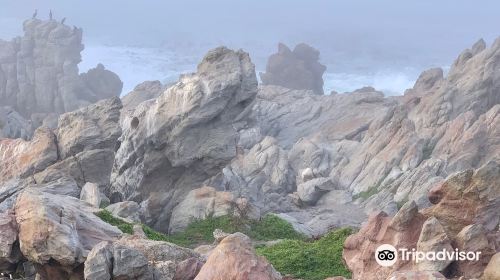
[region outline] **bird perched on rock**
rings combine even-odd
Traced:
[[[35,11],[32,16],[32,19],[36,19],[38,11],[36,8]]]
[[[61,20],[61,24],[64,24],[66,20],[66,17],[65,17]]]
[[[49,19],[52,20],[53,19],[53,15],[51,9],[49,12]]]

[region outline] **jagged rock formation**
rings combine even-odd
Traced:
[[[225,48],[218,48],[209,52],[198,66],[197,73],[182,76],[179,82],[169,88],[155,100],[143,102],[133,113],[124,120],[123,133],[120,139],[121,143],[116,155],[110,192],[112,201],[133,200],[142,202],[149,216],[148,223],[161,230],[167,231],[171,212],[174,206],[191,190],[197,187],[201,187],[201,183],[210,176],[215,174],[236,155],[237,131],[238,122],[248,105],[253,99],[257,90],[257,83],[254,67],[247,53],[240,51],[236,52]]]
[[[278,53],[271,55],[267,64],[265,73],[260,73],[261,80],[264,85],[277,85],[292,89],[305,90],[311,90],[316,94],[322,95],[324,93],[323,88],[323,80],[322,76],[326,69],[326,67],[318,62],[319,58],[319,51],[306,44],[298,44],[292,52],[286,45],[280,43],[278,46]]]
[[[22,117],[20,114],[8,106],[0,107],[0,138],[20,138],[27,139],[32,137],[32,129],[31,122]]]
[[[492,161],[476,170],[467,170],[454,174],[447,178],[445,182],[431,192],[429,199],[435,204],[431,207],[418,211],[418,207],[414,201],[407,202],[392,219],[383,212],[374,213],[360,231],[346,239],[343,256],[355,279],[378,279],[388,277],[393,271],[417,270],[438,271],[449,277],[479,278],[493,255],[500,250],[498,242],[499,235],[498,228],[500,221],[498,214],[500,202],[500,163]],[[453,262],[449,260],[423,261],[417,264],[411,260],[405,261],[400,259],[391,267],[383,267],[377,264],[373,257],[377,247],[383,244],[390,244],[397,248],[414,248],[422,252],[438,251],[445,249],[451,253],[456,248],[463,251],[481,252],[480,261],[459,261]]]
[[[10,106],[26,119],[31,121],[32,129],[39,127],[47,117],[74,110],[104,99],[119,95],[122,89],[122,82],[116,74],[107,70],[101,64],[85,73],[79,75],[78,64],[81,60],[80,53],[83,49],[82,40],[82,29],[72,28],[52,20],[46,21],[32,19],[24,22],[24,36],[16,38],[9,42],[0,40],[0,106]],[[11,136],[19,136],[15,134]]]

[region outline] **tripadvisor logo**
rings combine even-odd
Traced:
[[[440,261],[444,260],[461,261],[478,261],[481,254],[480,250],[476,252],[470,251],[461,251],[457,249],[450,251],[444,249],[437,251],[430,251],[426,252],[418,251],[414,248],[410,249],[402,248],[397,249],[393,246],[389,244],[382,244],[376,250],[374,256],[377,263],[382,266],[386,267],[394,265],[398,259],[405,261],[412,261],[416,263],[424,261]]]

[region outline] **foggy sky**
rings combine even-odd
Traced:
[[[152,46],[177,46],[181,49],[188,49],[193,46],[206,49],[222,44],[247,50],[258,49],[268,54],[275,52],[277,41],[293,45],[300,42],[310,43],[321,51],[322,59],[335,64],[335,59],[340,55],[353,58],[350,63],[343,62],[339,67],[361,68],[378,61],[389,63],[422,67],[449,65],[458,54],[480,38],[484,38],[490,44],[500,33],[500,0],[467,1],[463,0],[414,0],[410,1],[396,0],[247,0],[192,0],[172,1],[150,0],[133,1],[113,0],[0,0],[0,38],[9,39],[22,33],[21,22],[31,16],[35,8],[39,8],[39,18],[47,18],[49,9],[53,10],[55,18],[67,17],[67,24],[82,27],[84,31],[84,42],[90,44],[95,43],[115,45]]]

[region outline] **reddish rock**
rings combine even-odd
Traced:
[[[207,261],[200,271],[195,280],[282,280],[281,275],[268,263],[264,257],[257,256],[250,239],[245,235],[241,233],[236,233],[228,236],[219,244],[209,256]]]

